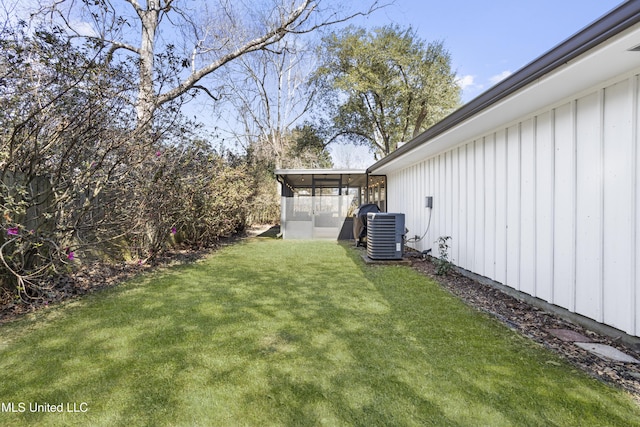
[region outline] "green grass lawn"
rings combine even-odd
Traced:
[[[287,241],[257,238],[222,249],[202,262],[148,275],[113,289],[45,310],[29,318],[0,327],[0,425],[183,426],[272,426],[339,425],[438,426],[640,426],[640,407],[626,394],[585,376],[536,344],[521,337],[488,316],[471,309],[408,267],[365,266],[355,249],[332,242]],[[30,412],[33,404],[62,405],[65,412]]]

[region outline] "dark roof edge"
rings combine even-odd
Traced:
[[[380,167],[450,129],[531,83],[637,23],[640,22],[640,1],[634,0],[628,0],[602,17],[569,38],[557,46],[461,107],[398,149],[367,168],[368,173]]]

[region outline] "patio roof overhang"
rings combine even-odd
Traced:
[[[367,179],[366,170],[362,169],[276,169],[274,172],[279,181],[287,184],[293,188],[302,188],[314,186],[316,188],[336,188],[340,186],[359,187],[365,187],[367,183]]]

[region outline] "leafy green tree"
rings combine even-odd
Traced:
[[[294,168],[299,168],[303,167],[310,168],[331,168],[333,164],[330,153],[326,150],[327,145],[317,129],[309,123],[305,123],[304,125],[298,126],[292,131],[291,138],[292,145],[289,147],[287,159],[288,163],[287,167]]]
[[[397,26],[386,26],[369,31],[361,28],[349,27],[342,31],[325,37],[319,52],[321,65],[313,77],[323,91],[329,113],[324,116],[329,118],[332,134],[330,141],[338,138],[347,139],[355,143],[369,145],[378,157],[383,157],[395,150],[400,142],[408,141],[443,118],[460,105],[460,88],[456,81],[456,75],[451,66],[451,56],[441,42],[426,43],[419,39],[412,28],[404,29]]]

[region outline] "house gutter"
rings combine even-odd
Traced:
[[[475,98],[392,153],[378,161],[367,169],[368,174],[409,152],[413,149],[429,141],[435,137],[455,127],[470,118],[511,95],[519,90],[581,55],[612,37],[640,22],[640,0],[628,0],[610,12],[538,58],[479,96]]]

